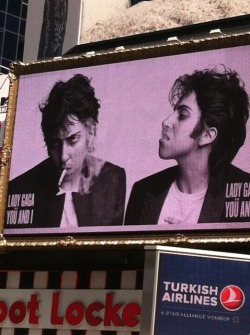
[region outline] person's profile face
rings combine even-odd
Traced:
[[[191,94],[179,101],[175,107],[172,113],[163,121],[162,126],[162,130],[161,137],[159,143],[159,156],[163,159],[176,159],[177,161],[181,159],[186,159],[192,156],[198,149],[199,138],[192,138],[192,133],[195,128],[200,121],[201,113],[198,106],[196,101],[196,97],[195,93],[191,93]]]
[[[48,148],[48,152],[55,165],[58,169],[61,174],[65,168],[66,172],[61,185],[62,189],[67,183],[67,187],[71,187],[78,185],[81,174],[82,169],[84,160],[87,153],[87,149],[89,138],[89,131],[85,124],[79,121],[77,117],[69,114],[68,119],[71,123],[67,128],[67,131],[60,131],[50,144]]]

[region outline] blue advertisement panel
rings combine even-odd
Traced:
[[[160,253],[157,298],[156,303],[155,326],[155,335],[212,335],[216,334],[225,335],[250,335],[250,263],[246,261],[203,256]]]

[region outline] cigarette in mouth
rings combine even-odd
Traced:
[[[62,173],[58,182],[58,186],[60,187],[63,180],[67,171],[65,168],[62,172]]]

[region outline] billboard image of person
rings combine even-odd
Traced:
[[[235,47],[136,59],[124,61],[86,65],[81,58],[71,59],[69,65],[62,69],[65,60],[54,60],[50,71],[31,71],[18,77],[18,93],[12,114],[14,119],[10,166],[6,190],[4,235],[91,233],[99,234],[133,232],[214,231],[245,230],[250,228],[250,122],[248,117],[250,84],[249,67],[249,45]],[[65,100],[64,93],[71,97],[70,91],[63,88],[85,78],[94,90],[93,104],[97,107],[90,110],[91,102],[81,117],[75,103],[67,107],[50,109],[55,94],[56,107]],[[63,164],[64,147],[72,140],[63,132],[77,126],[84,129],[86,142],[81,140],[80,154],[77,146],[67,146],[74,151],[74,167],[83,167],[70,172],[72,165]],[[64,194],[73,191],[73,212],[70,225],[63,223],[63,209],[67,210],[71,197]],[[63,115],[68,111],[65,125]],[[91,151],[95,143],[95,153]],[[58,184],[63,172],[62,182]]]
[[[8,206],[16,209],[16,217],[13,217],[13,211],[7,211],[6,216],[5,229],[12,228],[17,224],[20,229],[28,226],[32,228],[44,228],[57,227],[68,228],[86,226],[103,226],[122,225],[123,219],[125,200],[126,178],[124,169],[107,161],[93,156],[100,104],[95,95],[95,91],[89,78],[81,74],[76,74],[66,81],[57,81],[52,88],[45,102],[41,103],[39,107],[42,116],[41,127],[48,154],[47,158],[37,165],[10,181],[8,191]]]
[[[249,191],[250,174],[232,165],[232,161],[245,142],[246,134],[246,125],[249,115],[249,100],[244,84],[236,71],[223,67],[222,71],[211,69],[197,70],[190,74],[182,75],[176,79],[170,91],[169,97],[171,108],[166,119],[162,123],[162,129],[159,144],[159,155],[161,159],[166,160],[174,159],[178,164],[137,181],[133,186],[127,208],[125,221],[125,225],[165,225],[166,229],[170,225],[184,225],[202,223],[232,222],[236,220],[240,222],[249,221],[249,204],[250,196]]]

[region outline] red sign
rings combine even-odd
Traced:
[[[1,298],[0,303],[0,328],[19,327],[29,328],[35,325],[36,328],[79,329],[91,330],[95,329],[102,330],[139,331],[141,308],[141,290],[117,290],[112,292],[105,290],[79,290],[65,289],[58,291],[42,289],[37,290],[11,289],[1,289],[0,294]]]

